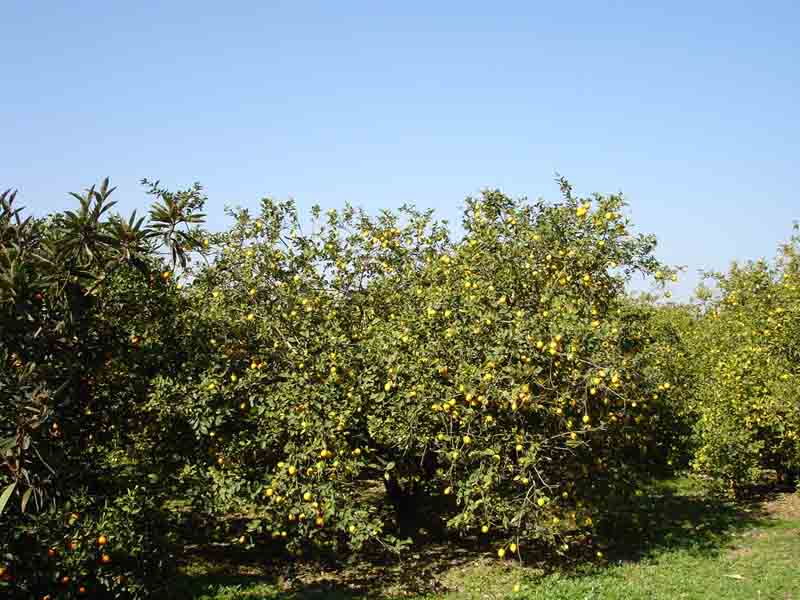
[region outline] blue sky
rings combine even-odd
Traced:
[[[800,9],[795,2],[347,2],[47,2],[8,0],[0,5],[4,49],[0,55],[0,188],[18,187],[26,204],[42,212],[69,206],[68,191],[79,190],[108,174],[119,187],[118,199],[125,210],[145,202],[137,181],[147,176],[174,187],[201,181],[209,192],[211,226],[223,226],[223,205],[257,206],[260,196],[293,196],[302,208],[339,206],[347,200],[372,210],[410,202],[437,209],[440,216],[457,221],[463,197],[493,186],[513,195],[556,198],[555,171],[569,177],[579,193],[624,191],[638,229],[659,235],[661,258],[690,269],[677,291],[687,297],[699,268],[724,268],[730,260],[770,256],[800,215],[800,41]]]

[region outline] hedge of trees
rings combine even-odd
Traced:
[[[431,214],[408,206],[371,215],[351,207],[301,216],[292,203],[263,199],[258,213],[230,210],[232,226],[216,234],[204,229],[204,194],[199,186],[174,192],[145,180],[153,205],[146,217],[117,215],[108,181],[77,195],[74,211],[30,217],[10,191],[0,196],[0,589],[11,598],[149,597],[166,582],[187,539],[226,540],[272,553],[300,556],[321,552],[401,551],[434,535],[483,538],[501,558],[523,558],[531,552],[592,553],[612,535],[620,507],[658,475],[691,467],[725,493],[740,493],[770,469],[791,480],[799,467],[800,268],[797,237],[782,247],[776,261],[747,264],[715,276],[718,292],[690,305],[656,303],[627,293],[630,278],[643,275],[663,290],[678,273],[655,258],[656,238],[634,233],[622,196],[576,197],[564,179],[559,202],[515,200],[493,190],[466,200],[459,236]]]

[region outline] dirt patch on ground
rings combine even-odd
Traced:
[[[752,548],[746,547],[733,547],[730,552],[728,556],[734,560],[746,557],[750,555],[754,552]]]
[[[800,492],[793,493],[782,493],[763,502],[756,511],[769,520],[780,521],[800,522]],[[741,544],[736,544],[729,547],[729,557],[733,559],[743,558],[753,553],[753,549],[748,546],[749,541],[770,537],[769,528],[765,529],[756,527],[740,533],[736,537],[741,539]]]
[[[741,532],[743,533],[738,534],[740,538],[757,540],[769,537],[770,534],[768,530],[763,529],[759,528],[755,528]]]
[[[751,529],[740,534],[736,537],[741,538],[743,544],[748,544],[752,541],[762,539],[767,537],[770,535],[767,531],[760,529]],[[743,558],[753,554],[754,550],[747,545],[731,545],[728,556],[733,559]]]
[[[772,518],[785,520],[800,521],[800,492],[796,492],[791,494],[784,494],[768,502],[764,505],[764,509],[767,515]]]

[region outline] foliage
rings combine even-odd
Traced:
[[[147,218],[115,214],[108,180],[76,197],[78,208],[42,218],[27,217],[10,191],[0,197],[0,449],[1,587],[13,597],[94,595],[139,598],[154,594],[172,567],[177,543],[212,541],[292,555],[402,549],[431,537],[457,535],[491,544],[499,557],[528,556],[539,549],[578,553],[613,536],[622,511],[652,476],[688,465],[734,487],[752,480],[765,466],[789,472],[798,466],[799,272],[797,239],[785,246],[776,264],[753,263],[716,277],[721,296],[708,295],[701,307],[659,303],[627,293],[632,277],[645,277],[661,289],[678,274],[655,259],[656,238],[634,233],[621,195],[576,197],[564,179],[559,202],[516,200],[492,189],[465,201],[460,237],[452,236],[448,224],[410,206],[372,216],[351,206],[323,213],[317,206],[306,223],[293,203],[264,199],[258,213],[229,209],[232,226],[215,234],[202,230],[204,196],[199,186],[173,193],[145,179],[145,190],[156,199]]]
[[[786,479],[796,477],[800,464],[800,325],[800,259],[798,252],[800,238],[796,237],[783,246],[775,263],[758,261],[741,265],[734,264],[728,272],[712,274],[720,293],[704,302],[702,317],[688,335],[698,370],[692,409],[699,415],[696,432],[698,448],[694,463],[696,470],[712,477],[734,493],[759,480],[763,469],[773,469]]]
[[[148,409],[168,437],[187,445],[180,433],[190,429],[195,442],[185,472],[195,510],[212,515],[248,515],[220,525],[220,536],[244,544],[276,542],[299,554],[307,550],[381,545],[395,549],[440,529],[502,538],[500,553],[517,554],[524,541],[567,548],[586,539],[619,499],[635,492],[642,478],[668,459],[656,435],[671,392],[647,348],[652,309],[628,302],[624,286],[633,272],[651,274],[661,283],[673,274],[652,256],[655,239],[631,234],[621,196],[576,199],[563,181],[564,201],[555,203],[515,201],[493,190],[466,202],[463,239],[451,240],[445,225],[410,207],[373,218],[349,207],[324,214],[315,209],[312,234],[303,233],[294,205],[264,199],[260,216],[234,211],[235,227],[211,240],[212,261],[193,272],[181,336],[198,342],[181,372],[155,379]]]
[[[658,455],[667,459],[663,466],[666,475],[671,472],[682,472],[688,468],[696,450],[696,443],[692,432],[698,417],[695,400],[695,391],[698,384],[698,362],[689,338],[695,327],[699,316],[695,306],[675,303],[661,304],[655,303],[653,298],[644,302],[652,313],[646,329],[649,376],[662,381],[672,382],[667,390],[663,384],[655,393],[663,395],[668,392],[664,399],[654,437]]]
[[[87,576],[86,555],[72,553],[68,562],[46,566],[39,562],[59,536],[71,536],[70,516],[79,505],[87,536],[92,524],[117,523],[125,531],[106,531],[109,538],[139,535],[160,519],[158,504],[150,506],[145,523],[122,507],[130,490],[152,503],[162,493],[149,477],[152,463],[138,441],[148,424],[137,420],[137,407],[146,397],[149,376],[170,364],[170,355],[157,345],[167,335],[176,293],[158,252],[166,247],[175,261],[185,264],[197,225],[201,222],[199,188],[173,195],[151,185],[150,192],[158,196],[148,221],[133,214],[127,221],[114,212],[108,180],[75,197],[78,209],[34,219],[15,205],[15,193],[7,192],[0,196],[0,405],[0,446],[2,498],[0,542],[7,571],[14,575],[10,594],[28,595],[46,588],[46,582],[65,593],[63,584],[48,576],[70,577],[79,589],[78,575]],[[103,565],[103,573],[116,572],[152,542],[144,535],[139,541],[128,540],[129,559],[114,559],[114,566]],[[139,598],[146,570],[135,569],[136,578],[114,588]],[[95,582],[108,577],[92,572]],[[65,576],[66,565],[77,570]],[[145,332],[155,331],[153,340]]]

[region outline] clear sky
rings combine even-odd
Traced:
[[[79,190],[108,174],[117,185],[122,208],[131,210],[146,201],[137,183],[144,176],[178,187],[200,181],[210,193],[210,225],[221,228],[226,203],[256,207],[261,196],[293,196],[304,210],[316,202],[327,208],[349,201],[372,210],[408,202],[439,208],[439,215],[457,221],[463,197],[490,186],[514,195],[556,198],[555,171],[569,177],[579,193],[625,191],[638,229],[659,235],[661,258],[690,268],[724,268],[731,260],[771,256],[800,214],[800,5],[796,2],[466,2],[141,1],[125,2],[7,0],[0,4],[2,47],[0,55],[0,188],[18,187],[26,204],[41,212],[70,205],[65,192]],[[687,296],[697,278],[691,275],[679,286],[678,295]]]

